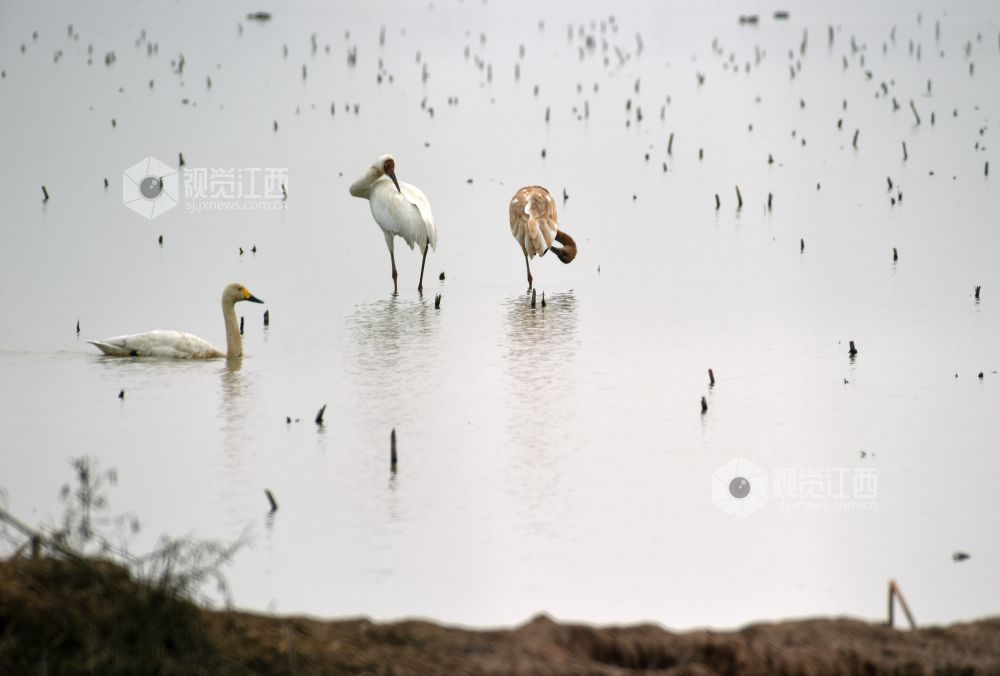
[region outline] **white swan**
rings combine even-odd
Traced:
[[[105,355],[124,357],[153,357],[191,359],[231,358],[243,356],[242,341],[234,307],[235,303],[242,301],[264,303],[254,296],[242,284],[234,283],[225,287],[222,296],[222,310],[226,328],[227,348],[226,352],[221,352],[208,342],[190,333],[165,330],[157,330],[136,334],[113,337],[100,341],[87,341],[100,349]]]

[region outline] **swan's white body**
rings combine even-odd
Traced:
[[[227,355],[204,339],[189,333],[167,330],[154,330],[149,332],[113,337],[98,341],[87,341],[100,349],[105,355],[127,357],[132,356],[193,359],[203,359],[223,357]]]
[[[418,245],[425,263],[428,246],[436,251],[437,234],[428,198],[420,189],[410,184],[396,181],[394,170],[395,162],[391,155],[384,155],[375,161],[365,174],[351,185],[349,191],[352,196],[367,199],[374,219],[382,231],[391,257],[394,285],[397,276],[394,258],[394,237],[399,236],[412,248]],[[422,261],[420,284],[417,289],[422,289],[423,265]]]
[[[189,333],[167,330],[157,330],[135,334],[112,337],[99,341],[88,341],[102,351],[105,355],[120,357],[142,357],[192,359],[208,359],[224,357],[233,358],[242,356],[242,341],[234,307],[236,302],[247,301],[258,303],[264,302],[255,297],[243,286],[234,282],[225,288],[222,295],[222,311],[226,329],[227,349],[224,353],[202,338]]]

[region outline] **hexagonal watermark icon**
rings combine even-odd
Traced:
[[[153,157],[147,157],[123,172],[123,204],[134,211],[151,220],[167,212],[178,204],[179,186],[177,170]]]
[[[769,477],[768,472],[751,462],[741,457],[737,457],[715,469],[712,476],[712,502],[716,507],[738,519],[746,518],[764,506],[767,502]]]

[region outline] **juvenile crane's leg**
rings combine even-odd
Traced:
[[[527,272],[527,278],[529,286],[528,288],[529,292],[532,288],[533,282],[533,278],[530,271],[530,266],[527,254],[525,252],[525,260]]]
[[[425,245],[424,247],[421,267],[420,278],[418,285],[418,292],[422,293],[422,281],[424,273],[424,268],[428,249],[428,245]]]

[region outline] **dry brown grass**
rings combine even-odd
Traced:
[[[559,624],[543,616],[512,630],[471,631],[418,621],[378,624],[362,619],[323,622],[302,617],[279,618],[239,612],[206,610],[132,580],[124,569],[104,562],[75,563],[47,558],[39,561],[16,560],[0,563],[0,674],[606,674],[651,673],[698,676],[712,674],[1000,674],[1000,618],[910,632],[848,619],[822,619],[754,625],[735,632],[698,631],[674,634],[656,626],[598,627]]]

